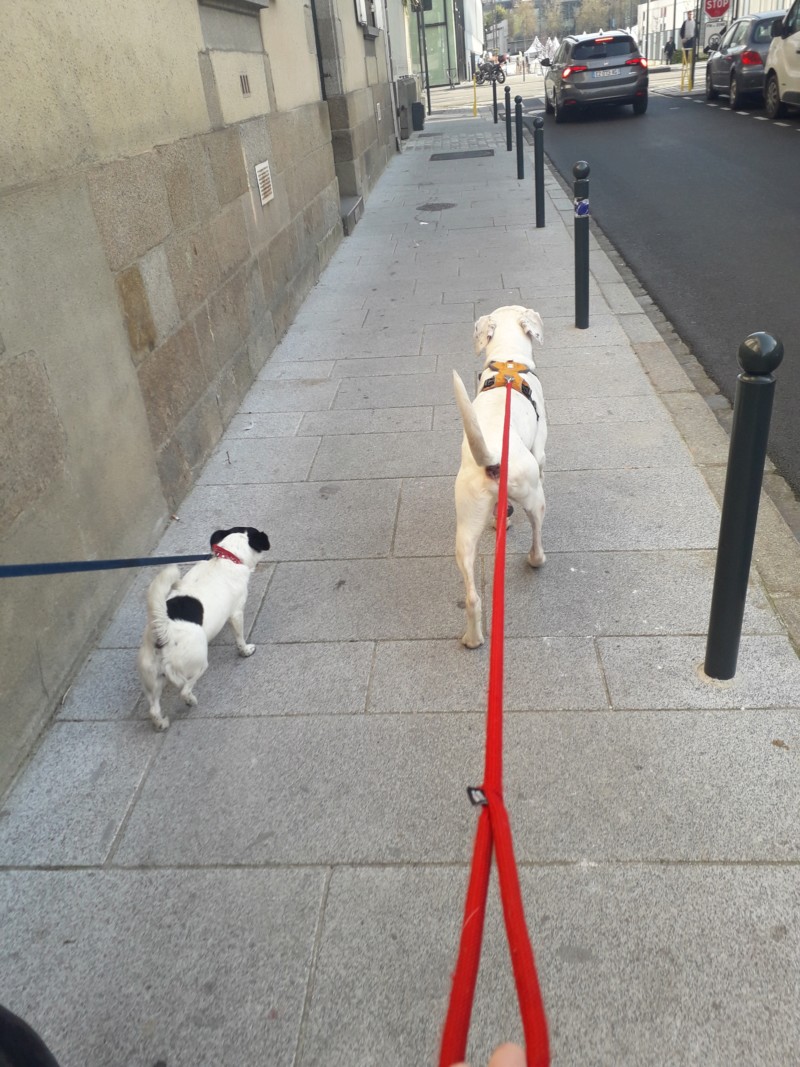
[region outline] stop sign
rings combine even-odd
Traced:
[[[709,19],[715,19],[723,17],[728,11],[730,4],[730,0],[705,0],[705,11]]]

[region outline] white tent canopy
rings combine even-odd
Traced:
[[[537,56],[543,52],[543,47],[537,35],[531,44],[524,54],[528,56]]]

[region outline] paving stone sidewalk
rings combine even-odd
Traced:
[[[574,329],[572,206],[554,177],[547,177],[547,227],[535,229],[531,180],[519,182],[501,127],[484,111],[431,117],[382,176],[355,231],[341,246],[250,393],[156,553],[200,552],[218,526],[254,524],[271,536],[270,562],[253,579],[246,617],[255,656],[240,660],[227,633],[215,642],[195,710],[183,709],[171,690],[164,705],[174,724],[162,735],[149,726],[134,667],[150,573],[139,575],[0,811],[0,1000],[39,1028],[63,1067],[416,1067],[435,1063],[457,944],[476,816],[464,788],[481,780],[488,651],[463,649],[463,588],[453,557],[453,488],[462,435],[452,396],[451,369],[474,384],[473,321],[498,305],[521,302],[541,312],[546,336],[538,361],[549,413],[545,568],[529,569],[527,523],[510,528],[507,573],[506,792],[556,1065],[785,1065],[800,1063],[800,716],[800,666],[781,613],[790,620],[797,546],[765,499],[758,562],[748,599],[737,677],[725,686],[701,679],[725,455],[725,435],[608,257],[592,239],[591,328]],[[493,1044],[521,1035],[494,883],[469,1049],[473,1067],[484,1067]],[[486,534],[480,562],[484,606],[491,604],[493,543]],[[432,154],[478,149],[495,155],[434,162]]]

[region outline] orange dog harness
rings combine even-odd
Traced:
[[[527,398],[532,403],[538,422],[539,416],[538,407],[528,383],[521,375],[526,374],[536,374],[524,364],[513,361],[499,362],[493,361],[488,364],[488,368],[494,372],[493,376],[486,379],[482,386],[481,391],[504,386],[508,383],[514,389]]]

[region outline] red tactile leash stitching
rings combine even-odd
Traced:
[[[464,1060],[479,964],[492,854],[495,849],[503,911],[525,1040],[527,1067],[549,1067],[550,1057],[547,1024],[520,891],[510,825],[502,792],[504,587],[506,543],[507,488],[511,395],[511,387],[507,384],[505,416],[498,500],[487,718],[487,736],[484,778],[481,790],[470,790],[471,799],[481,805],[465,907],[460,946],[442,1040],[439,1067],[449,1067]]]

